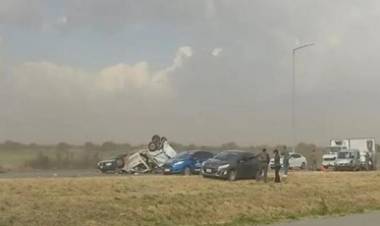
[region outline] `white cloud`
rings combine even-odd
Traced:
[[[122,64],[115,65],[102,69],[96,79],[96,85],[100,88],[108,91],[112,91],[123,90],[131,88],[142,88],[147,85],[150,79],[148,63],[144,62],[140,62],[134,65]]]
[[[183,64],[185,59],[192,56],[192,48],[188,46],[184,46],[179,48],[174,59],[172,64],[168,66],[161,70],[155,71],[151,71],[147,62],[142,61],[133,65],[123,64],[114,65],[101,70],[96,80],[96,86],[104,90],[111,91],[129,91],[132,89],[142,89],[146,92],[153,91],[162,91],[170,89],[170,83],[169,85],[168,75],[172,73],[181,68]]]
[[[217,56],[218,56],[222,53],[223,49],[221,48],[214,48],[211,53],[212,55],[216,57]]]
[[[178,49],[172,65],[166,69],[165,70],[166,72],[170,72],[173,71],[182,66],[184,59],[187,58],[191,57],[193,55],[192,48],[188,46],[183,46]]]
[[[38,62],[27,62],[13,67],[8,77],[0,76],[0,90],[4,95],[0,95],[0,102],[7,103],[8,109],[0,113],[0,118],[8,122],[7,137],[18,140],[40,142],[58,142],[60,138],[72,142],[84,142],[84,140],[94,140],[101,141],[105,139],[124,140],[126,136],[135,141],[146,136],[145,131],[154,128],[161,128],[161,121],[156,119],[163,115],[168,117],[173,108],[172,101],[176,98],[172,81],[183,67],[186,59],[192,56],[192,51],[190,47],[181,47],[177,51],[172,63],[161,69],[152,70],[150,64],[144,61],[133,64],[116,64],[103,68],[96,72],[92,72],[75,67],[61,65],[46,61]]]
[[[183,66],[184,59],[192,57],[193,53],[192,48],[188,46],[183,46],[178,49],[175,57],[172,64],[169,66],[160,71],[154,75],[153,80],[156,82],[163,82],[167,80],[167,76],[171,73]]]
[[[12,71],[12,84],[18,91],[31,96],[46,98],[52,93],[63,97],[72,95],[78,92],[85,94],[98,94],[123,93],[136,96],[161,95],[167,95],[171,88],[169,75],[182,67],[185,59],[192,56],[192,51],[191,47],[185,46],[179,48],[172,63],[163,69],[157,70],[151,70],[148,62],[143,61],[135,64],[126,64],[122,63],[106,67],[93,74],[81,69],[71,67],[63,65],[59,65],[49,62],[27,62],[17,66]]]
[[[59,65],[46,61],[44,62],[27,62],[17,66],[11,70],[11,82],[14,93],[15,92],[22,96],[25,95],[37,100],[45,100],[53,97],[65,99],[76,98],[78,94],[85,92],[90,88],[89,84],[91,84],[91,77],[85,71],[67,66]]]

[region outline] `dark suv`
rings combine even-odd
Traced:
[[[98,162],[97,164],[97,168],[103,173],[121,173],[121,170],[124,166],[124,159],[125,155],[121,155],[113,159],[107,160],[103,160]]]
[[[231,181],[235,180],[240,179],[256,178],[256,175],[260,167],[260,162],[256,157],[255,153],[245,151],[235,150],[229,150],[221,152],[214,157],[208,160],[203,163],[201,172],[204,177],[213,177],[227,179]]]

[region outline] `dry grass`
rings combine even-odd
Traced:
[[[234,182],[206,179],[196,176],[187,177],[177,176],[142,176],[79,178],[23,179],[0,179],[0,225],[95,225],[214,225],[218,224],[227,225],[245,225],[259,223],[267,223],[284,219],[331,214],[343,214],[380,208],[380,173],[321,173],[292,173],[285,183],[280,184],[268,183],[258,183],[252,180]]]

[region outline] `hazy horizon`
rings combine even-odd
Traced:
[[[147,143],[153,134],[165,135],[170,140],[186,144],[200,144],[217,145],[232,141],[242,145],[269,144],[291,144],[291,88],[292,68],[291,50],[301,44],[313,42],[314,46],[297,52],[296,110],[298,142],[328,145],[329,139],[349,137],[379,137],[380,107],[375,104],[380,91],[376,88],[380,81],[379,40],[380,1],[366,1],[344,0],[288,0],[280,1],[216,0],[194,1],[143,0],[135,1],[113,0],[51,1],[3,0],[0,6],[0,139],[29,143],[33,142],[53,144],[61,141],[78,144],[90,141],[97,143],[106,141],[140,143]]]

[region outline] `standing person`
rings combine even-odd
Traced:
[[[289,153],[286,149],[285,147],[285,150],[283,160],[284,176],[285,177],[287,177],[288,173],[289,165],[289,157],[290,159]]]
[[[268,153],[267,154],[265,147],[260,154],[258,156],[259,161],[261,162],[261,166],[259,172],[258,170],[258,175],[255,177],[259,180],[263,177],[264,177],[264,181],[266,184],[267,180],[268,166],[270,161],[270,157]]]
[[[317,150],[313,149],[311,155],[312,164],[311,166],[311,170],[314,171],[317,169],[317,158],[316,151]]]
[[[275,156],[274,157],[275,176],[275,180],[274,181],[275,183],[279,183],[281,182],[279,172],[281,168],[280,156],[278,151],[276,148],[274,151]]]

